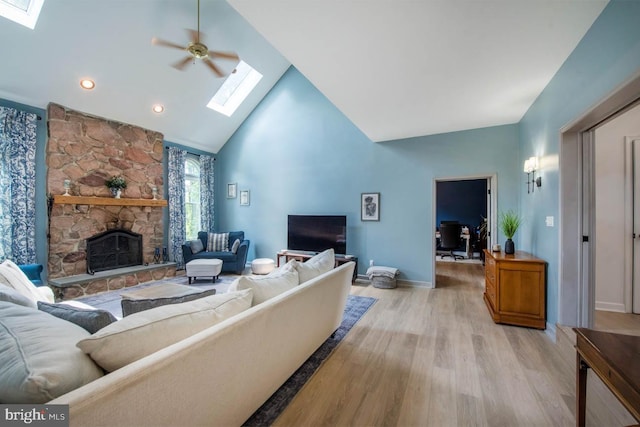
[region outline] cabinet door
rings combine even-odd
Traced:
[[[530,315],[534,317],[544,317],[544,283],[543,270],[536,264],[507,263],[500,268],[499,275],[499,312],[506,314],[517,314]]]

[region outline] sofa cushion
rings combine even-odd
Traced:
[[[89,336],[88,332],[79,326],[38,310],[6,302],[0,302],[0,403],[44,403],[103,376],[103,372],[89,357],[76,347],[77,341]]]
[[[3,279],[5,277],[0,275],[0,301],[4,301],[16,304],[23,306],[32,308],[36,308],[36,302],[29,298],[23,295],[11,287],[6,285]]]
[[[59,318],[73,323],[81,327],[90,333],[94,333],[100,329],[116,321],[115,316],[106,310],[75,307],[71,305],[63,303],[57,304],[38,301],[37,305],[38,309]]]
[[[187,302],[162,306],[133,314],[100,330],[94,334],[79,341],[76,345],[107,371],[113,371],[188,337],[247,309],[251,306],[252,294],[250,290],[210,296]]]
[[[253,289],[253,300],[252,305],[254,306],[274,297],[295,287],[299,284],[297,271],[293,269],[282,268],[274,271],[264,276],[241,276],[230,285],[229,291],[233,291],[247,289]]]
[[[9,260],[5,260],[0,265],[0,275],[4,276],[6,282],[11,287],[23,295],[29,298],[34,302],[41,301],[54,302],[53,292],[47,287],[40,287],[43,289],[40,289],[33,284],[24,273],[16,264]]]
[[[190,247],[193,254],[196,254],[203,251],[204,250],[204,246],[201,240],[200,239],[196,239],[189,242]]]
[[[241,243],[240,239],[236,239],[233,243],[231,248],[231,252],[234,254],[236,254],[239,247]]]
[[[229,251],[229,233],[209,233],[208,238],[207,251],[212,252],[220,252]]]
[[[333,249],[328,249],[314,256],[305,262],[297,262],[293,263],[294,268],[298,271],[300,284],[301,284],[318,276],[329,271],[335,267],[335,254]]]
[[[142,311],[165,305],[182,303],[217,294],[216,293],[216,288],[205,290],[199,293],[192,294],[172,297],[163,298],[133,299],[124,298],[121,300],[122,316],[124,317]]]
[[[236,262],[238,258],[238,255],[233,253],[229,251],[225,252],[215,252],[203,251],[193,256],[192,259],[210,259],[214,258],[222,260],[224,264],[224,262]]]

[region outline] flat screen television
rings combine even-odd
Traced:
[[[315,252],[320,252],[328,249],[333,248],[336,254],[346,254],[346,216],[342,215],[288,215],[288,236],[287,249]]]

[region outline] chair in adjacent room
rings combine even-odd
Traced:
[[[440,225],[440,249],[447,251],[449,252],[441,255],[441,259],[447,256],[451,256],[455,260],[465,258],[452,252],[461,246],[461,225],[458,223],[442,222]]]

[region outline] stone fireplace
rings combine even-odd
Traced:
[[[163,207],[144,202],[153,199],[152,188],[156,188],[158,194],[163,195],[163,135],[157,132],[81,113],[56,104],[48,104],[48,138],[46,154],[47,172],[47,192],[50,197],[48,273],[50,280],[100,271],[94,266],[87,264],[87,240],[97,235],[103,236],[110,231],[120,229],[118,237],[136,235],[140,236],[140,265],[153,264],[154,249],[163,246]],[[172,272],[152,273],[147,271],[139,277],[124,277],[103,281],[98,285],[89,282],[65,293],[66,298],[125,287],[175,274],[175,267]],[[114,175],[122,175],[128,182],[121,199],[114,199],[104,181]],[[70,180],[72,198],[64,199],[64,180]],[[112,252],[111,257],[121,257]]]

